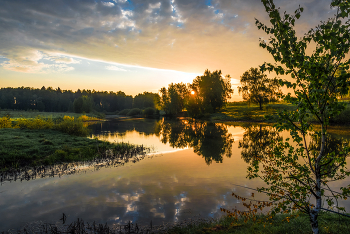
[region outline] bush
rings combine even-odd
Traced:
[[[11,128],[12,126],[12,125],[11,121],[9,117],[2,117],[4,118],[0,118],[0,128]]]
[[[39,116],[38,116],[34,119],[26,119],[22,118],[17,120],[15,127],[15,128],[19,128],[24,129],[24,128],[29,129],[49,129],[53,128],[54,124],[52,120],[53,119],[46,119]]]
[[[121,111],[117,114],[122,115],[127,115],[130,110],[131,109],[125,109]]]
[[[98,118],[94,117],[90,117],[86,115],[82,115],[77,119],[83,121],[83,122],[87,121],[91,121],[100,120]]]
[[[157,110],[155,108],[149,107],[144,110],[143,111],[143,115],[146,116],[151,116],[155,115]]]
[[[130,110],[127,114],[127,116],[131,116],[140,115],[141,114],[141,110],[138,108],[134,108]]]
[[[98,117],[96,118],[103,119],[104,119],[106,115],[105,113],[97,112],[95,115]]]
[[[58,130],[62,132],[67,133],[71,135],[82,136],[87,136],[89,133],[89,129],[87,128],[83,125],[83,121],[79,118],[76,120],[74,120],[74,117],[64,116],[62,121],[54,126],[54,129]]]

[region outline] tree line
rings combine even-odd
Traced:
[[[150,107],[155,108],[160,96],[155,93],[144,92],[137,95],[133,98],[131,95],[127,95],[121,91],[117,92],[109,91],[82,90],[78,89],[75,93],[71,90],[61,90],[60,88],[54,89],[51,87],[45,88],[44,85],[41,89],[37,89],[28,87],[8,88],[0,88],[0,109],[27,110],[33,110],[49,112],[66,112],[89,113],[93,111],[102,112],[113,112],[125,109],[138,108],[143,109]]]
[[[159,94],[155,93],[145,92],[139,94],[134,97],[127,95],[121,91],[113,92],[79,89],[75,92],[71,90],[61,90],[59,87],[55,89],[51,87],[38,89],[28,87],[8,88],[0,88],[0,109],[26,110],[33,110],[49,112],[73,112],[80,113],[101,112],[108,113],[134,109],[151,109],[154,114],[156,109],[163,110],[165,114],[170,116],[177,115],[185,109],[189,117],[200,117],[208,113],[214,113],[220,110],[227,102],[233,92],[230,80],[230,75],[223,76],[221,70],[217,70],[212,72],[205,70],[204,74],[195,78],[192,83],[170,83],[167,88],[163,87],[159,90]],[[252,68],[241,76],[241,81],[242,87],[239,87],[239,91],[242,95],[244,100],[255,103],[257,103],[261,106],[269,102],[278,100],[278,95],[280,95],[279,86],[277,79],[270,79],[256,68]]]
[[[202,76],[197,76],[191,84],[178,83],[174,84],[172,83],[168,85],[168,88],[164,87],[160,88],[160,100],[159,104],[161,109],[164,110],[167,115],[176,115],[180,112],[186,109],[189,116],[194,117],[198,117],[208,113],[214,113],[221,109],[227,102],[233,92],[229,75],[223,77],[221,70],[218,70],[211,72],[207,69]]]

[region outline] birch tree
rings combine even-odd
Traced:
[[[338,101],[338,97],[347,93],[349,85],[349,74],[345,71],[349,69],[350,60],[345,56],[349,53],[350,43],[349,18],[350,8],[350,1],[340,0],[333,0],[330,7],[337,10],[334,17],[309,30],[302,38],[297,38],[295,28],[295,22],[300,18],[303,8],[299,6],[293,14],[281,13],[272,0],[261,0],[270,19],[270,24],[268,25],[256,19],[256,26],[270,36],[267,40],[260,39],[260,46],[269,51],[276,63],[264,63],[261,67],[262,71],[273,71],[278,75],[288,75],[291,79],[280,80],[281,84],[294,91],[284,95],[285,100],[297,106],[297,111],[284,111],[279,114],[279,120],[276,126],[279,131],[290,131],[291,139],[275,141],[272,149],[267,156],[253,163],[248,169],[249,177],[253,178],[260,177],[267,185],[257,190],[267,193],[272,204],[271,215],[282,212],[289,212],[296,209],[309,215],[313,233],[319,233],[318,218],[321,210],[337,212],[345,209],[338,206],[336,200],[345,199],[349,196],[350,186],[342,187],[335,191],[330,188],[329,182],[345,179],[350,174],[346,167],[346,158],[349,154],[349,145],[343,145],[340,151],[327,150],[327,132],[329,125],[329,119],[339,114],[344,108],[344,103]],[[309,121],[311,117],[316,120],[316,124],[321,127],[315,130],[314,123]],[[336,74],[339,67],[345,68],[341,72]],[[315,48],[310,54],[308,47]],[[313,141],[307,139],[318,139]]]

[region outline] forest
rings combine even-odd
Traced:
[[[117,92],[109,91],[82,90],[78,89],[75,93],[71,90],[61,90],[59,87],[55,89],[51,87],[45,88],[44,85],[41,89],[37,89],[28,87],[8,88],[0,88],[0,109],[29,110],[51,112],[64,112],[89,113],[93,111],[102,112],[112,112],[119,111],[124,109],[139,108],[143,109],[149,107],[155,107],[154,99],[158,97],[158,94],[145,92],[137,95],[133,98],[131,95],[127,95],[121,91]]]
[[[220,70],[212,71],[206,70],[202,76],[198,76],[193,80],[192,84],[176,83],[169,84],[168,88],[164,87],[159,90],[160,94],[156,93],[146,92],[141,93],[133,97],[121,91],[115,92],[100,91],[80,89],[74,92],[71,90],[61,90],[59,87],[55,89],[51,87],[38,89],[29,87],[5,88],[0,88],[0,109],[53,112],[64,112],[87,113],[93,112],[119,114],[128,114],[130,111],[139,115],[141,110],[145,110],[146,115],[153,115],[158,110],[163,110],[165,115],[177,115],[185,109],[191,117],[197,117],[207,113],[214,113],[221,109],[228,100],[233,92],[230,81],[230,76],[223,77]]]

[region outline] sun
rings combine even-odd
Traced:
[[[191,95],[194,95],[195,93],[196,92],[192,90],[191,93]]]

